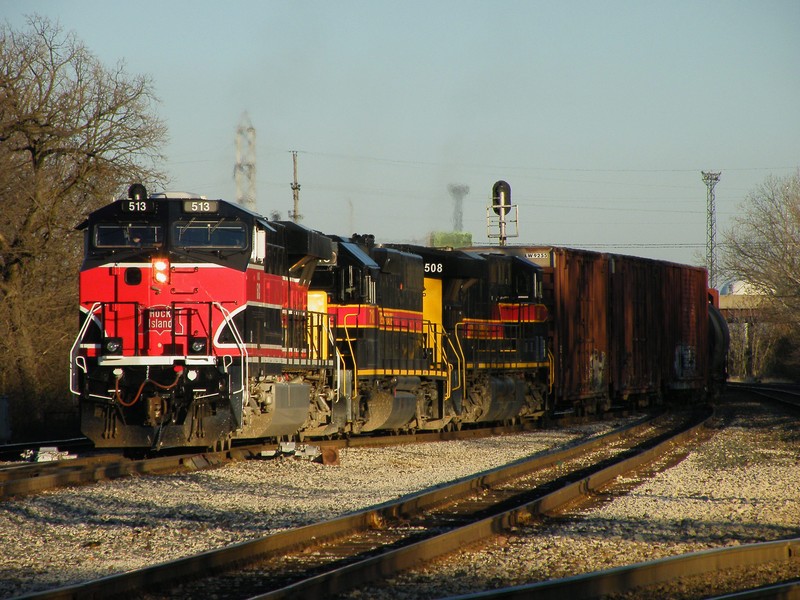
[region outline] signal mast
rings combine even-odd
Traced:
[[[505,246],[509,237],[518,237],[518,209],[517,205],[512,205],[511,200],[511,187],[506,181],[500,180],[493,185],[492,192],[492,204],[487,207],[487,236],[490,238],[499,238],[499,246]],[[508,232],[508,225],[513,225],[513,233]],[[494,233],[495,227],[499,233]]]

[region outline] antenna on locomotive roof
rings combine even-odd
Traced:
[[[505,246],[509,237],[518,237],[518,214],[517,205],[512,205],[511,200],[511,187],[506,181],[500,180],[493,185],[492,192],[492,204],[487,207],[487,236],[490,238],[499,238],[499,246]],[[514,224],[514,233],[509,233],[507,229],[508,224]],[[492,233],[495,226],[499,231],[499,233]]]

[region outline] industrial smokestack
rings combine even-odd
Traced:
[[[462,184],[448,184],[448,190],[454,201],[453,224],[453,232],[459,232],[463,231],[463,200],[470,190],[469,186]]]

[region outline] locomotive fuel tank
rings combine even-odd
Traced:
[[[509,377],[490,377],[490,396],[488,406],[483,414],[478,418],[478,422],[504,421],[512,419],[519,414],[525,402],[525,385],[523,381]]]

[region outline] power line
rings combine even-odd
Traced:
[[[450,167],[490,169],[519,170],[538,172],[614,173],[689,173],[696,172],[696,168],[669,168],[653,169],[611,168],[607,169],[570,167],[541,167],[483,164],[455,163],[388,158],[375,156],[353,155],[316,151],[306,151],[305,153],[314,156],[394,164],[416,166]],[[759,171],[794,170],[799,166],[766,167],[733,167],[724,169],[728,171],[740,172]]]

